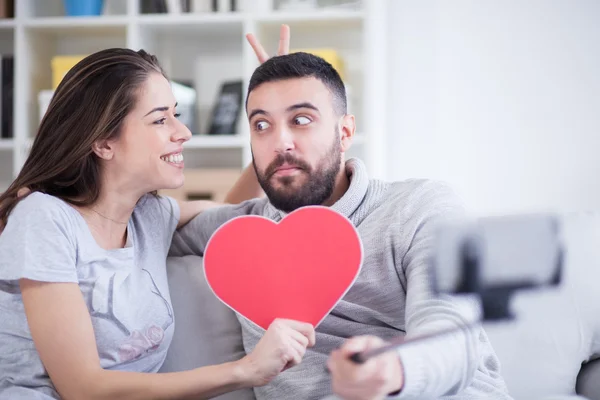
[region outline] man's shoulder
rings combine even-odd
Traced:
[[[397,212],[414,214],[427,213],[450,212],[455,213],[457,212],[464,213],[464,201],[450,184],[441,180],[412,178],[387,183],[388,187],[386,191],[386,195],[382,205],[389,207]]]
[[[435,200],[443,200],[462,201],[452,186],[448,183],[443,181],[432,179],[421,179],[413,178],[388,183],[389,187],[387,191],[388,198],[403,200],[411,203]]]
[[[237,204],[224,204],[204,211],[207,215],[224,216],[232,218],[245,215],[260,215],[263,213],[268,202],[268,198],[256,198],[254,199],[250,199]]]
[[[262,215],[269,200],[265,198],[257,198],[253,199],[247,200],[238,204],[226,204],[211,208],[204,211],[197,217],[194,220],[195,224],[201,229],[206,229],[210,231],[234,218],[249,215]]]

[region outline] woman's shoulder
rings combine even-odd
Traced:
[[[25,278],[42,281],[61,282],[77,282],[76,265],[79,228],[76,221],[77,211],[61,199],[50,195],[34,192],[19,201],[8,217],[6,226],[0,237],[0,280],[10,281]]]
[[[6,226],[0,237],[0,251],[14,252],[27,246],[28,252],[42,251],[47,257],[52,252],[67,248],[75,248],[78,234],[78,227],[76,217],[77,211],[65,202],[57,197],[38,192],[33,192],[19,201],[9,215]],[[18,256],[13,254],[13,258]]]
[[[147,194],[140,198],[134,210],[132,217],[134,225],[139,234],[148,235],[161,238],[161,242],[170,242],[170,241],[179,221],[180,215],[179,205],[175,199],[167,196],[162,196],[151,194]]]
[[[33,214],[39,217],[44,217],[54,219],[70,219],[75,211],[72,207],[67,204],[64,200],[54,196],[39,192],[33,192],[17,203],[9,218],[12,217],[29,217]]]
[[[179,207],[177,201],[173,198],[166,196],[157,195],[150,193],[141,197],[135,208],[134,213],[147,219],[175,220],[179,220]]]
[[[9,215],[5,232],[18,232],[29,235],[35,232],[40,235],[44,235],[48,232],[59,232],[68,237],[76,236],[78,233],[77,211],[62,199],[54,196],[39,192],[33,192],[18,202],[15,207]]]

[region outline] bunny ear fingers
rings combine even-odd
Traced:
[[[261,64],[268,60],[269,56],[268,55],[256,37],[251,33],[250,33],[245,36],[253,49],[258,59]]]

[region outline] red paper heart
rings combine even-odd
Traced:
[[[216,296],[232,309],[266,330],[275,318],[286,318],[310,323],[315,327],[322,321],[353,284],[360,271],[363,253],[361,240],[355,228],[349,220],[342,215],[326,207],[311,206],[299,209],[289,214],[279,224],[261,216],[245,216],[236,218],[221,226],[209,240],[204,257],[206,280]]]

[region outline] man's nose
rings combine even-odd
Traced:
[[[283,153],[288,152],[294,150],[295,146],[292,132],[286,127],[282,127],[284,128],[279,129],[276,135],[277,141],[275,148],[276,153]]]

